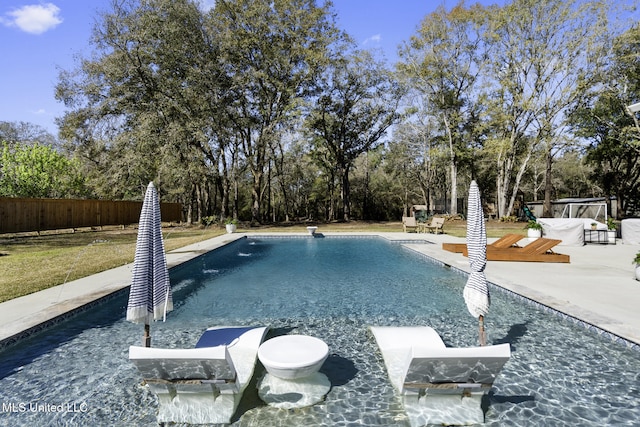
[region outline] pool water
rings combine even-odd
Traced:
[[[321,371],[329,377],[333,387],[323,403],[301,410],[289,411],[268,407],[259,401],[254,383],[247,387],[233,426],[409,426],[400,401],[391,385],[368,325],[429,325],[436,329],[449,347],[477,345],[477,320],[469,315],[461,295],[466,278],[401,245],[378,238],[245,238],[202,256],[171,271],[175,311],[168,314],[166,323],[156,322],[151,327],[153,347],[192,347],[206,327],[217,325],[263,325],[271,328],[270,336],[291,332],[316,336],[329,344],[330,354]],[[486,425],[604,426],[637,425],[640,415],[640,354],[554,315],[536,309],[492,287],[492,304],[486,323],[488,343],[510,342],[513,353],[487,398]],[[128,359],[128,346],[142,343],[142,326],[124,321],[128,293],[119,296],[0,352],[0,425],[29,425],[156,426],[157,403]],[[265,371],[258,364],[256,378]]]

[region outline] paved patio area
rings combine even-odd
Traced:
[[[556,252],[571,255],[571,264],[489,261],[485,271],[488,280],[500,286],[616,335],[640,346],[640,282],[634,279],[634,267],[631,262],[640,245],[606,245],[590,244],[582,247],[556,246]],[[131,279],[132,263],[124,266],[0,304],[0,343],[7,344],[45,323],[128,286]],[[325,233],[345,235],[380,235],[388,239],[406,241],[411,248],[446,264],[468,272],[469,268],[467,257],[442,250],[442,242],[457,242],[464,243],[464,239],[446,235],[399,233]],[[170,267],[187,261],[203,253],[250,234],[239,233],[225,235],[169,252],[166,259]],[[434,244],[411,244],[409,240],[428,240]]]

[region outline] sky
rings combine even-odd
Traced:
[[[1,0],[0,5],[0,57],[2,61],[0,68],[0,121],[27,122],[41,126],[57,137],[56,117],[61,117],[65,110],[65,106],[54,99],[55,87],[61,70],[71,71],[77,68],[76,57],[89,57],[91,31],[100,11],[109,10],[110,0]],[[395,61],[397,47],[415,33],[423,17],[432,12],[439,6],[449,9],[457,4],[459,0],[334,0],[334,9],[337,14],[337,24],[354,38],[358,45],[363,48],[382,50],[388,60]],[[503,4],[503,0],[494,0],[486,2]],[[214,0],[200,0],[211,5]]]

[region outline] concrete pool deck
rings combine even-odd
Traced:
[[[488,281],[527,298],[566,314],[640,346],[640,282],[634,279],[634,267],[630,262],[640,249],[640,245],[622,245],[619,240],[617,245],[591,244],[579,247],[569,246],[558,246],[556,251],[571,256],[571,264],[489,261],[485,271]],[[12,300],[0,303],[0,347],[8,345],[37,330],[43,325],[62,317],[66,314],[128,286],[131,279],[132,263],[123,266]],[[358,233],[336,232],[325,235],[378,235],[393,241],[401,241],[414,250],[437,260],[449,266],[468,272],[469,266],[467,257],[442,250],[442,242],[464,243],[465,239],[442,234],[438,235],[395,232],[362,232]],[[168,267],[173,267],[244,236],[260,236],[262,233],[239,233],[224,235],[172,251],[167,254]],[[414,240],[431,242],[434,244],[410,243]],[[487,239],[491,242],[497,239]]]

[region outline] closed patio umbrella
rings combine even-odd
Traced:
[[[479,189],[476,182],[472,181],[470,186],[468,202],[467,229],[467,249],[471,272],[463,292],[465,302],[470,313],[479,320],[479,325],[480,345],[485,345],[486,341],[484,327],[484,317],[488,312],[490,304],[490,298],[489,291],[484,271],[486,264],[486,232],[483,212],[481,202]]]
[[[127,320],[136,323],[144,323],[145,327],[144,332],[143,342],[146,347],[150,347],[149,323],[153,320],[166,319],[166,312],[173,310],[171,290],[161,229],[160,205],[157,192],[152,182],[147,187],[140,216],[133,271],[126,317]]]

